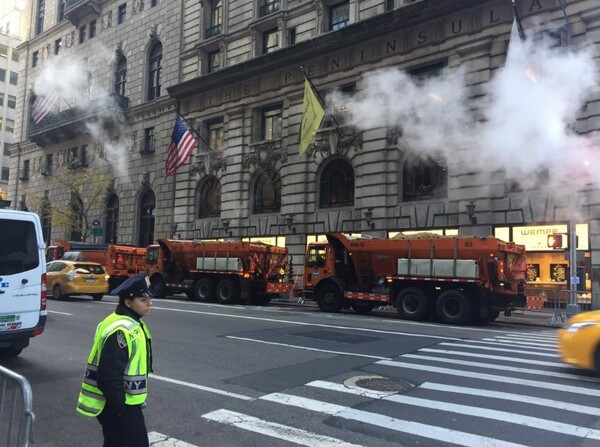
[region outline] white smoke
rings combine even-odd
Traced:
[[[108,95],[107,86],[112,86],[113,80],[111,70],[99,70],[98,67],[111,67],[116,54],[101,45],[95,44],[93,51],[94,56],[93,67],[87,60],[79,58],[74,54],[66,51],[59,55],[53,56],[44,61],[42,69],[34,82],[33,89],[35,94],[44,96],[55,92],[59,98],[54,113],[76,107],[80,108],[83,115],[95,115],[98,119],[86,122],[86,126],[93,142],[101,145],[104,149],[104,153],[107,161],[119,176],[126,176],[128,169],[126,153],[131,143],[127,128],[123,127],[116,132],[126,136],[118,139],[113,138],[113,131],[106,130],[102,124],[105,119],[115,120],[115,111],[119,108]]]
[[[536,181],[536,172],[551,167],[552,185],[559,186],[557,194],[565,190],[565,182],[577,183],[600,183],[598,178],[591,178],[588,174],[593,148],[600,148],[597,135],[579,135],[573,129],[578,113],[598,83],[598,75],[591,50],[569,51],[563,48],[552,48],[548,40],[530,38],[515,49],[511,39],[511,55],[504,66],[494,71],[490,83],[468,87],[467,61],[462,68],[445,70],[441,75],[419,81],[397,69],[386,69],[366,74],[356,95],[341,100],[349,110],[350,124],[364,130],[380,127],[400,126],[403,134],[398,144],[403,149],[423,158],[430,156],[443,155],[450,165],[462,164],[471,168],[469,172],[505,170],[510,178],[527,187]],[[340,103],[339,94],[328,97],[328,104]]]

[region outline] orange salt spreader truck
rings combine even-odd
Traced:
[[[364,238],[350,238],[341,233],[327,233],[327,242],[313,242],[307,248],[303,276],[302,297],[315,300],[323,312],[336,312],[351,307],[358,313],[367,313],[375,307],[393,305],[402,319],[424,321],[433,318],[448,324],[473,324],[495,320],[501,311],[509,312],[526,304],[524,292],[527,261],[524,247],[492,237],[439,236],[432,234],[399,237],[388,239]]]
[[[267,304],[273,296],[282,293],[289,293],[292,284],[284,282],[288,271],[287,249],[262,243],[244,242],[175,240],[159,239],[157,244],[147,247],[147,271],[154,294],[159,298],[175,293],[184,292],[191,300],[208,302],[215,301],[225,304],[236,303],[247,300],[255,304]]]

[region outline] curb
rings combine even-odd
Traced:
[[[516,314],[514,313],[510,316],[505,316],[501,314],[495,321],[495,323],[501,323],[520,324],[524,325],[545,327],[557,329],[561,327],[566,321],[566,317],[562,314],[558,315],[555,321],[554,316],[554,312],[542,311],[523,311],[523,313]],[[310,301],[290,300],[286,298],[276,298],[271,300],[272,303],[284,304],[288,305],[306,307],[317,307],[316,302]]]

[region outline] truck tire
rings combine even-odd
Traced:
[[[156,275],[151,278],[151,289],[153,293],[156,298],[165,298],[167,295],[167,288],[166,283],[163,277],[159,275]]]
[[[201,278],[195,283],[194,292],[194,300],[202,302],[215,302],[215,288],[214,284],[210,279],[206,278]]]
[[[413,287],[409,287],[401,290],[396,299],[396,308],[398,313],[402,319],[417,321],[424,321],[430,317],[430,303],[423,290]]]
[[[339,289],[336,285],[332,284],[327,284],[322,287],[317,291],[316,296],[317,302],[319,307],[321,311],[331,313],[335,313],[340,312],[343,306],[343,300],[342,295]]]
[[[238,303],[240,299],[239,292],[239,287],[233,280],[229,279],[223,279],[217,284],[216,291],[216,297],[218,302],[222,304],[233,304]]]
[[[472,305],[462,292],[457,290],[447,290],[438,297],[436,304],[436,315],[439,320],[444,323],[462,325],[470,323],[472,319]]]

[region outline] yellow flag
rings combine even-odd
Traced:
[[[300,128],[300,137],[299,152],[301,156],[308,148],[321,124],[325,114],[325,111],[311,85],[308,80],[305,80],[305,84],[303,106],[303,113]]]

